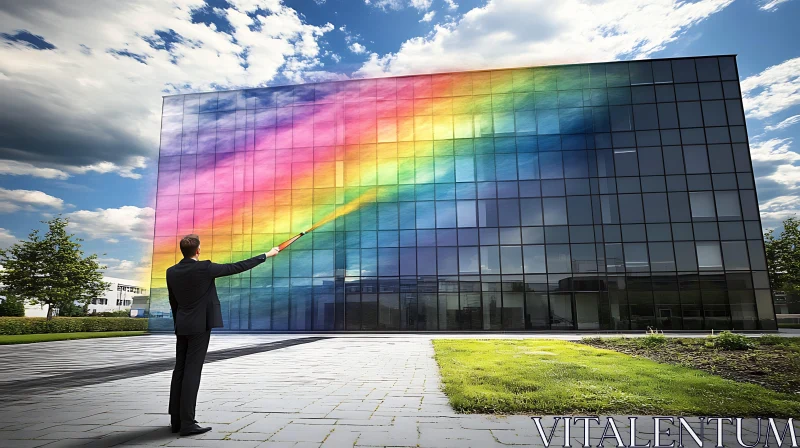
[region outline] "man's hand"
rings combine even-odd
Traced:
[[[268,258],[272,257],[278,254],[280,250],[279,249],[278,247],[273,247],[271,250],[265,253],[265,256]]]

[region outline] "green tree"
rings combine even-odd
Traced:
[[[0,282],[3,286],[3,293],[12,295],[39,305],[48,305],[48,320],[52,319],[54,308],[69,309],[71,305],[85,306],[92,299],[101,296],[108,286],[102,279],[101,269],[106,268],[97,263],[95,253],[85,257],[80,244],[82,240],[67,232],[68,219],[59,216],[47,221],[41,221],[48,225],[48,231],[42,236],[38,230],[31,231],[27,241],[21,241],[7,249],[0,251],[0,264],[3,268],[0,272]]]
[[[7,295],[4,299],[0,299],[0,317],[24,317],[25,314],[24,301],[13,295]]]
[[[77,303],[73,301],[60,304],[58,308],[58,315],[65,317],[83,317],[87,316],[88,312],[88,303]]]
[[[800,219],[794,216],[783,221],[783,230],[777,238],[771,229],[764,234],[766,254],[771,285],[773,291],[800,292]]]

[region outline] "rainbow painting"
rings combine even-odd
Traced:
[[[217,280],[226,331],[401,331],[635,329],[649,327],[690,330],[708,328],[762,329],[774,324],[774,311],[764,303],[766,272],[735,57],[710,57],[490,70],[356,80],[168,96],[163,99],[150,308],[151,329],[172,329],[164,271],[181,259],[177,241],[190,232],[201,238],[201,257],[223,264],[260,254],[303,231],[314,229],[280,254],[249,272]],[[711,235],[702,241],[694,237],[693,227]]]

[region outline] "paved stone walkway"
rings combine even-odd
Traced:
[[[198,420],[213,427],[213,431],[198,437],[179,438],[169,432],[166,412],[170,371],[69,389],[4,403],[0,411],[0,447],[108,447],[112,446],[255,447],[441,447],[504,447],[543,446],[535,426],[527,416],[494,417],[479,415],[458,415],[450,408],[442,391],[429,336],[358,337],[333,338],[215,362],[205,366],[198,405]],[[137,353],[141,343],[171,346],[171,339],[125,338],[132,354]],[[264,336],[214,336],[215,344],[234,344],[225,337],[242,338],[237,344],[263,343]],[[644,417],[638,433],[652,433],[652,419]],[[583,428],[576,425],[573,429],[573,445],[578,447]],[[735,443],[735,428],[729,424],[725,428],[726,440]],[[710,441],[716,436],[715,430],[706,430],[705,438]],[[602,427],[591,429],[595,437],[602,433]],[[557,436],[552,446],[564,446]],[[5,362],[15,363],[7,351]],[[61,344],[61,350],[67,350],[71,344]],[[102,367],[96,367],[99,377],[103,374]],[[16,370],[5,364],[8,373]],[[618,417],[617,422],[625,422],[626,418]],[[42,344],[37,350],[48,350]],[[552,418],[544,422],[550,427]],[[610,439],[605,446],[614,446]]]

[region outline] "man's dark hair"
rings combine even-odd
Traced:
[[[185,236],[184,236],[180,242],[180,249],[185,259],[194,257],[200,245],[199,235],[194,234],[190,234]]]

